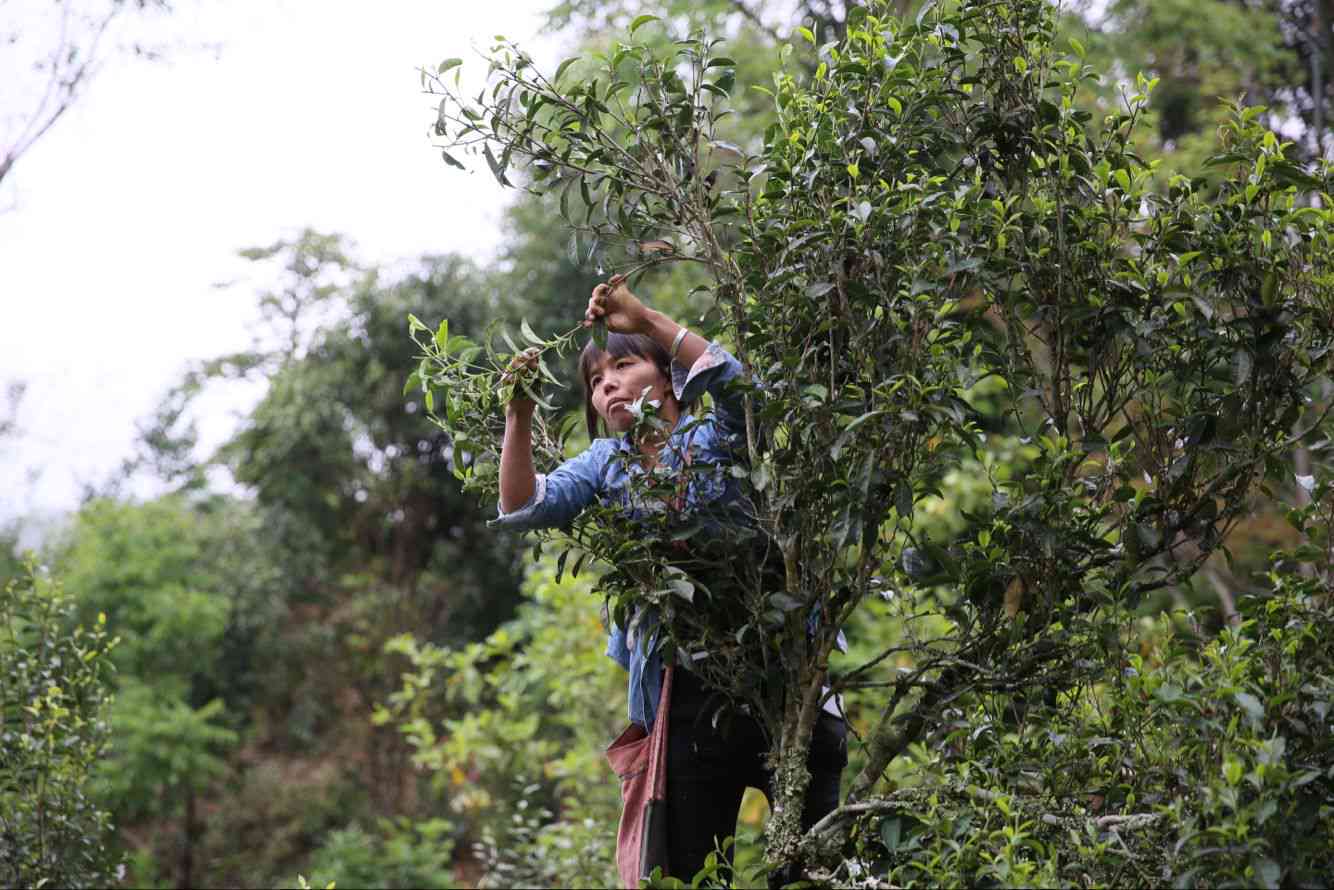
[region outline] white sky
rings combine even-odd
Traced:
[[[76,507],[80,482],[99,482],[131,453],[136,420],[147,416],[190,361],[247,346],[255,301],[252,287],[214,288],[247,273],[235,250],[271,242],[308,226],[350,235],[364,261],[392,261],[431,252],[458,251],[486,260],[498,239],[499,208],[509,199],[485,169],[466,174],[445,166],[427,134],[435,104],[420,92],[416,66],[462,55],[466,70],[482,68],[475,53],[500,33],[520,40],[542,62],[557,60],[550,38],[537,41],[538,15],[552,0],[322,2],[306,0],[229,4],[213,0],[183,0],[165,25],[180,42],[221,44],[220,52],[191,51],[166,64],[118,63],[105,70],[82,102],[19,162],[0,195],[0,254],[0,384],[19,377],[30,384],[18,418],[23,437],[0,445],[0,522],[17,514],[48,514]],[[214,445],[233,427],[238,406],[218,402],[200,427]],[[0,85],[0,104],[20,99]]]

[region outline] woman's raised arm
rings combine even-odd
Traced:
[[[563,463],[548,475],[536,474],[533,460],[532,423],[535,407],[533,401],[523,395],[522,388],[516,387],[516,395],[506,407],[506,422],[500,465],[499,517],[490,524],[513,530],[566,527],[590,504],[596,499],[610,455],[607,440],[595,441],[580,455]],[[513,367],[516,374],[528,373],[536,364],[536,356],[526,353],[514,359]]]
[[[506,420],[499,473],[499,499],[501,513],[513,513],[532,501],[536,488],[536,476],[532,456],[532,418],[535,407],[534,402],[522,394],[522,388],[516,387],[514,397],[506,407]],[[523,374],[532,369],[536,362],[536,357],[526,352],[511,362],[511,374]]]

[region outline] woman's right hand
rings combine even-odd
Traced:
[[[590,298],[583,323],[585,327],[590,327],[599,320],[605,321],[609,332],[632,334],[646,333],[650,327],[650,311],[626,286],[624,276],[614,275],[606,282],[595,287]]]
[[[539,386],[540,376],[536,374],[540,352],[537,347],[530,347],[513,357],[502,377],[502,385],[513,385],[513,394],[506,408],[532,414],[536,404],[525,392],[522,384],[526,382],[531,389]]]

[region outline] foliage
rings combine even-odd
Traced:
[[[1192,173],[1212,152],[1214,130],[1226,120],[1217,114],[1217,97],[1238,98],[1247,105],[1265,106],[1264,124],[1293,141],[1292,153],[1305,159],[1329,156],[1324,134],[1330,117],[1331,12],[1328,0],[1243,3],[1220,0],[1118,0],[1107,4],[1077,3],[1082,15],[1070,17],[1070,33],[1087,44],[1091,60],[1110,75],[1097,92],[1104,102],[1114,102],[1119,89],[1138,72],[1161,81],[1147,109],[1149,119],[1136,147],[1147,157],[1163,158],[1165,171]]]
[[[98,792],[122,825],[153,819],[165,819],[175,830],[155,833],[158,854],[179,842],[178,880],[193,884],[194,852],[202,827],[196,811],[197,801],[226,770],[226,756],[239,744],[245,713],[260,684],[255,657],[268,644],[273,608],[265,598],[275,570],[257,533],[256,516],[245,505],[223,498],[188,500],[176,495],[140,504],[97,499],[85,505],[55,548],[53,564],[74,598],[83,621],[102,615],[120,642],[112,656],[117,668],[117,698],[109,713],[114,740],[98,766]]]
[[[517,548],[485,531],[485,515],[461,490],[452,472],[453,450],[416,404],[403,405],[401,369],[413,351],[400,335],[405,312],[450,313],[465,332],[494,307],[494,288],[468,263],[455,257],[425,257],[390,272],[361,266],[342,237],[305,232],[250,251],[263,319],[252,348],[192,367],[145,431],[143,465],[178,486],[178,494],[141,504],[98,500],[84,506],[56,559],[86,613],[103,610],[123,637],[114,745],[101,774],[131,853],[132,880],[142,883],[252,883],[281,879],[302,868],[330,831],[360,827],[377,856],[391,854],[381,820],[426,818],[445,805],[452,789],[430,789],[408,766],[409,749],[396,733],[367,721],[372,705],[395,687],[402,662],[382,642],[409,629],[434,644],[480,639],[513,611],[518,585]],[[267,383],[234,437],[215,455],[199,456],[192,420],[205,393],[254,381]],[[243,484],[240,497],[209,494],[224,471]]]
[[[238,741],[234,728],[227,726],[226,703],[243,707],[255,683],[254,675],[235,670],[257,643],[264,624],[260,605],[265,568],[256,551],[238,551],[235,525],[248,526],[252,520],[241,506],[220,501],[196,507],[175,496],[139,505],[96,500],[81,510],[57,555],[56,564],[67,586],[76,593],[81,615],[103,615],[121,642],[115,653],[120,693],[111,714],[117,740],[103,771],[115,810],[130,820],[177,806],[179,799],[221,772],[220,755]]]
[[[396,277],[358,264],[340,237],[307,231],[295,238],[242,252],[256,264],[256,274],[277,278],[259,299],[266,328],[252,349],[215,358],[192,371],[164,406],[151,436],[158,456],[171,455],[193,439],[188,410],[206,386],[263,377],[268,387],[237,433],[206,465],[222,465],[253,492],[293,585],[289,595],[300,601],[330,605],[343,599],[343,580],[351,576],[362,591],[379,591],[386,637],[404,628],[430,626],[430,637],[476,638],[506,616],[516,600],[518,577],[511,546],[494,547],[477,505],[462,497],[452,472],[455,448],[426,419],[416,400],[404,405],[402,371],[413,351],[400,335],[402,317],[409,312],[452,315],[460,332],[478,331],[491,303],[488,286],[468,263],[455,257],[427,257]],[[190,458],[179,475],[189,483],[200,468]]]
[[[224,703],[217,698],[197,709],[138,678],[122,682],[111,715],[115,733],[113,753],[100,770],[103,795],[118,806],[123,818],[131,820],[157,813],[160,808],[226,774],[225,754],[239,742],[238,732],[226,727]]]
[[[488,92],[445,102],[444,145],[489,134],[494,171],[525,191],[493,269],[446,256],[368,269],[342,237],[310,231],[249,251],[264,326],[253,348],[194,367],[147,431],[147,461],[186,495],[146,503],[88,503],[56,563],[78,608],[53,623],[52,640],[104,614],[122,644],[92,661],[118,698],[98,706],[113,735],[93,792],[78,761],[107,730],[77,709],[33,729],[78,743],[52,749],[45,805],[92,826],[61,853],[62,882],[110,883],[106,809],[115,811],[135,884],[280,884],[297,871],[349,885],[467,882],[480,864],[490,885],[608,884],[617,799],[599,752],[619,727],[623,677],[603,656],[595,596],[610,593],[612,615],[657,598],[680,642],[719,653],[718,681],[796,669],[817,689],[826,630],[844,616],[852,649],[829,654],[827,679],[845,695],[852,731],[853,801],[803,843],[808,875],[832,884],[1311,884],[1330,869],[1328,679],[1330,505],[1327,444],[1305,435],[1328,405],[1328,173],[1313,163],[1328,64],[1328,2],[1119,1],[1047,21],[1027,4],[887,5],[811,2],[564,0],[552,25],[577,29],[588,50],[545,85],[517,47],[503,45]],[[512,353],[573,324],[595,280],[639,267],[654,306],[726,341],[751,367],[754,436],[739,467],[761,519],[757,550],[795,548],[796,567],[739,557],[740,580],[719,573],[689,520],[629,530],[694,541],[693,564],[638,545],[578,529],[531,572],[517,617],[517,544],[491,534],[453,472],[486,493],[498,422],[497,374]],[[223,451],[201,460],[188,420],[203,391],[261,381],[262,397]],[[463,368],[431,342],[441,317],[484,369]],[[779,748],[797,758],[801,720],[768,700]],[[542,451],[549,465],[583,443],[551,414]],[[42,787],[4,779],[0,823],[20,812]],[[0,553],[24,598],[59,592]],[[223,470],[240,483],[248,503],[206,494]],[[815,604],[829,614],[812,638],[793,625]],[[431,321],[416,347],[401,336],[406,313]],[[770,860],[790,856],[781,800]],[[559,412],[579,403],[576,389],[540,391]],[[542,149],[504,151],[528,121]],[[445,431],[424,416],[422,384],[445,419]],[[556,381],[572,376],[551,348],[544,356]],[[1265,575],[1249,575],[1276,548],[1287,550]],[[19,762],[6,743],[0,776]],[[403,372],[419,370],[404,404]]]
[[[1334,747],[1328,717],[1334,690],[1325,640],[1334,620],[1328,588],[1292,571],[1277,571],[1274,595],[1242,600],[1243,622],[1212,639],[1202,638],[1190,615],[1178,629],[1171,622],[1125,619],[1124,667],[1097,684],[1079,687],[1046,705],[956,714],[952,725],[914,751],[913,786],[896,791],[854,833],[860,855],[850,855],[832,879],[837,883],[879,878],[895,886],[988,883],[1010,886],[1127,885],[1220,886],[1229,884],[1270,887],[1317,884],[1331,862],[1329,834],[1334,818]]]
[[[451,864],[453,848],[450,838],[451,826],[439,818],[413,823],[403,820],[397,823],[385,819],[375,833],[368,832],[355,825],[331,832],[325,842],[311,857],[308,870],[320,880],[349,887],[413,888],[423,887],[444,888],[454,886]]]
[[[624,675],[603,653],[603,629],[589,596],[589,579],[556,581],[551,559],[531,569],[524,589],[527,599],[514,618],[480,642],[450,650],[402,637],[389,642],[390,650],[406,655],[412,667],[402,675],[403,684],[376,713],[377,722],[393,721],[415,749],[414,761],[450,790],[453,808],[474,827],[471,839],[487,869],[487,886],[608,886],[615,882],[611,831],[619,811],[616,785],[600,752],[617,733],[625,696]]]
[[[6,580],[0,590],[0,882],[7,886],[107,886],[118,878],[118,864],[110,845],[111,816],[92,792],[92,775],[109,739],[106,709],[110,701],[111,652],[115,644],[101,615],[88,627],[73,624],[74,603],[61,587],[30,562],[22,575]]]
[[[807,27],[821,42],[842,40],[855,0],[800,0],[777,8],[751,0],[704,0],[692,3],[685,0],[665,0],[650,5],[652,9],[672,26],[685,23],[684,33],[701,28],[713,33],[733,35],[732,40],[745,39],[753,35],[772,44],[795,38],[797,27]],[[582,26],[585,31],[625,30],[649,5],[626,0],[560,0],[549,13],[549,25],[554,29]],[[895,0],[889,5],[895,15],[904,16],[915,11],[920,4],[912,0]]]
[[[882,4],[849,12],[845,40],[819,48],[821,62],[809,78],[780,71],[772,93],[777,120],[754,157],[720,143],[714,129],[728,115],[733,61],[702,36],[655,48],[638,35],[656,26],[644,15],[576,80],[542,72],[511,42],[495,44],[488,87],[475,98],[458,93],[451,59],[423,78],[442,95],[436,130],[450,149],[481,154],[502,186],[521,163],[533,189],[561,193],[562,211],[591,254],[603,249],[613,270],[652,261],[696,263],[708,272],[722,325],[749,369],[745,475],[754,505],[755,559],[711,553],[698,522],[666,512],[642,522],[605,523],[607,510],[590,510],[572,533],[579,550],[611,567],[599,585],[622,623],[644,604],[663,613],[676,645],[711,653],[700,666],[716,685],[758,709],[777,744],[780,791],[768,832],[772,865],[815,855],[819,836],[797,841],[804,758],[838,628],[869,598],[889,593],[901,641],[832,678],[835,689],[871,685],[882,689],[850,801],[869,800],[890,763],[964,711],[1054,694],[1102,678],[1110,632],[1151,593],[1188,581],[1246,511],[1250,493],[1287,480],[1282,459],[1315,424],[1305,396],[1327,378],[1332,321],[1329,215],[1306,196],[1328,201],[1329,171],[1295,164],[1288,146],[1255,122],[1262,109],[1232,107],[1213,165],[1222,175],[1214,190],[1179,175],[1161,195],[1131,146],[1154,83],[1144,78],[1123,106],[1097,121],[1074,101],[1095,71],[1054,48],[1054,21],[1046,3],[967,3],[925,8],[913,23],[889,16]],[[423,356],[415,381],[442,407],[438,421],[474,454],[472,484],[493,489],[496,415],[508,355],[417,325]],[[983,479],[988,495],[945,540],[931,539],[917,513],[950,473],[994,440],[1027,445],[1023,474]],[[675,481],[647,474],[641,504],[670,492]],[[559,426],[538,447],[547,466],[565,451]],[[689,562],[653,545],[663,539],[690,540]],[[523,334],[538,348],[567,345],[527,329]],[[886,658],[906,655],[906,671],[887,671]]]
[[[448,443],[416,407],[403,405],[401,368],[412,349],[399,334],[404,311],[451,312],[466,326],[489,310],[488,286],[467,262],[430,256],[390,274],[358,265],[340,237],[309,232],[246,253],[265,282],[259,296],[263,325],[252,349],[216,358],[190,370],[146,431],[143,463],[180,487],[180,494],[142,504],[95,501],[84,506],[56,557],[85,613],[104,611],[125,641],[118,653],[121,692],[113,714],[116,742],[101,774],[132,851],[133,879],[142,883],[255,882],[291,873],[329,831],[360,826],[375,837],[373,855],[394,855],[378,820],[418,817],[442,805],[407,769],[407,746],[366,720],[370,705],[396,684],[399,662],[382,651],[382,641],[410,627],[431,642],[474,639],[510,613],[517,595],[516,551],[485,533],[483,513],[459,494]],[[208,388],[266,378],[269,387],[235,436],[214,458],[200,462],[192,419],[197,400]],[[245,501],[206,493],[219,468],[226,468],[254,494]]]

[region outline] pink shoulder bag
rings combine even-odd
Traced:
[[[666,669],[652,733],[648,735],[638,723],[632,723],[606,750],[607,759],[621,782],[623,809],[618,829],[616,860],[623,888],[638,888],[642,879],[649,877],[656,867],[667,868],[666,765],[671,690],[674,667],[669,665]]]

